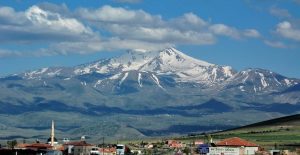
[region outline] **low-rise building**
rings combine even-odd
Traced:
[[[14,148],[19,149],[24,149],[39,150],[48,150],[52,149],[52,146],[50,144],[38,143],[34,143],[32,144],[19,144]]]
[[[226,147],[235,148],[239,148],[239,154],[242,155],[255,155],[255,152],[259,150],[259,145],[256,144],[240,138],[238,137],[235,137],[231,138],[225,139],[221,141],[216,144],[219,147]]]
[[[181,143],[180,141],[172,140],[168,140],[167,143],[168,147],[171,148],[181,148],[185,147],[185,144]]]
[[[99,148],[99,151],[101,155],[116,155],[116,148],[112,147],[108,148]]]
[[[15,149],[17,153],[19,152],[19,154],[26,154],[25,151],[29,152],[32,151],[31,153],[32,155],[32,152],[36,152],[34,154],[51,155],[63,155],[63,150],[64,150],[63,146],[58,145],[54,146],[49,145],[51,144],[37,143],[29,144],[23,143],[19,143],[21,144],[16,145]],[[23,151],[19,151],[20,150],[21,150]]]
[[[93,147],[95,147],[94,145],[87,143],[85,142],[87,141],[79,141],[75,142],[69,142],[64,144],[65,148],[66,150],[67,148],[67,153],[73,155],[90,155],[90,152]]]
[[[98,147],[92,147],[90,151],[90,155],[100,155],[100,152]]]

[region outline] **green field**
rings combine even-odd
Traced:
[[[239,137],[248,140],[257,144],[266,149],[275,148],[275,147],[281,149],[300,148],[300,114],[295,115],[279,118],[253,124],[237,128],[224,131],[212,133],[209,134],[213,139],[214,142],[227,138],[234,137]],[[177,138],[177,139],[185,141],[188,143],[193,141],[197,139],[201,139],[207,141],[206,135],[197,135],[195,136],[188,136]]]

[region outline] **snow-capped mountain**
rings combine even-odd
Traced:
[[[81,84],[86,86],[87,85],[100,89],[107,88],[115,89],[116,87],[120,88],[126,81],[130,81],[133,87],[143,87],[143,83],[151,84],[163,89],[166,90],[165,87],[172,87],[180,85],[189,84],[194,87],[198,87],[202,89],[225,90],[233,90],[246,93],[262,93],[279,92],[299,83],[300,80],[288,78],[267,70],[259,69],[247,69],[243,71],[237,72],[229,66],[222,66],[210,63],[190,57],[174,48],[169,48],[159,51],[131,50],[120,56],[114,58],[96,61],[91,63],[77,66],[73,68],[45,68],[35,71],[27,72],[22,75],[23,78],[28,79],[40,79],[59,77],[65,80],[69,80],[73,78],[79,79]]]
[[[179,51],[173,48],[169,48],[161,51],[153,51],[135,50],[129,51],[119,57],[98,61],[88,64],[78,66],[74,68],[45,68],[35,71],[24,73],[23,77],[27,79],[38,79],[57,76],[65,77],[65,79],[69,79],[73,77],[91,74],[102,74],[104,78],[101,78],[94,82],[94,86],[100,85],[103,81],[114,80],[118,80],[120,85],[125,80],[130,72],[136,71],[137,73],[135,78],[139,85],[142,86],[142,78],[148,75],[156,85],[162,88],[160,84],[160,78],[165,77],[171,78],[178,83],[186,83],[186,82],[199,84],[207,86],[215,85],[226,80],[234,75],[235,71],[229,66],[221,66],[213,64],[200,60],[198,60],[186,55]]]
[[[248,70],[241,71],[237,73],[226,81],[223,85],[224,85],[226,89],[238,89],[243,92],[250,93],[261,93],[261,92],[265,93],[266,92],[270,93],[275,92],[279,92],[284,90],[299,83],[299,80],[285,77],[281,75],[268,70],[260,69],[246,69]]]
[[[18,118],[13,115],[21,115],[22,119],[15,120],[18,126],[23,123],[25,126],[32,123],[32,118],[48,119],[49,115],[65,123],[67,127],[82,126],[88,129],[78,127],[77,135],[86,135],[86,131],[98,130],[99,126],[94,125],[100,118],[105,122],[117,122],[111,126],[122,129],[126,128],[134,135],[140,135],[148,133],[144,126],[151,126],[151,133],[160,133],[152,131],[152,127],[156,126],[158,131],[162,130],[161,124],[164,124],[163,131],[179,124],[188,124],[182,128],[186,129],[202,121],[209,127],[215,129],[216,125],[221,127],[242,125],[267,118],[300,112],[300,95],[299,86],[300,80],[286,77],[268,70],[260,69],[248,69],[237,72],[229,66],[218,65],[195,59],[173,48],[169,48],[159,51],[131,50],[118,57],[98,61],[73,67],[51,67],[0,78],[0,113],[4,120]],[[44,121],[35,119],[36,125]],[[69,130],[70,135],[74,135],[75,130]],[[75,122],[69,119],[70,115],[75,118]],[[176,131],[170,130],[170,133],[179,133]],[[190,132],[199,131],[200,127]],[[216,121],[216,124],[209,124]]]

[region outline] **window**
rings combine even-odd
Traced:
[[[115,148],[119,149],[123,149],[123,146],[118,146]]]

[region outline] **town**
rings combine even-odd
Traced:
[[[11,141],[7,141],[7,145],[3,146],[0,146],[0,154],[10,155],[300,155],[300,147],[293,150],[283,149],[279,149],[275,147],[268,149],[266,149],[250,141],[238,137],[234,137],[223,139],[219,139],[215,140],[208,134],[204,136],[205,138],[192,140],[166,139],[146,141],[141,141],[129,142],[125,144],[112,144],[104,143],[104,138],[102,144],[92,144],[87,142],[85,136],[82,136],[80,140],[71,141],[67,138],[62,139],[60,143],[55,136],[55,130],[54,121],[52,121],[50,137],[46,142],[44,142],[37,140],[33,143],[19,142],[15,140]]]

